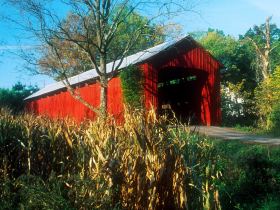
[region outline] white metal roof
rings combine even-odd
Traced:
[[[187,35],[180,38],[158,45],[154,47],[127,57],[125,58],[119,68],[119,70],[123,69],[128,66],[143,62],[144,61],[150,58],[178,42],[188,37],[190,35]],[[71,86],[72,85],[77,84],[97,77],[98,75],[95,69],[94,69],[87,71],[78,75],[71,77],[68,79]],[[28,97],[23,100],[25,100],[37,97],[60,89],[65,88],[65,86],[62,81],[49,85],[42,89],[36,92]],[[107,73],[111,73],[113,66],[113,62],[106,64]],[[116,60],[114,69],[120,61],[121,60]]]

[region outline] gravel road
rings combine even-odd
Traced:
[[[192,126],[189,128],[193,131],[197,132],[211,136],[224,139],[231,140],[251,141],[260,143],[279,144],[280,144],[280,138],[274,137],[270,137],[252,134],[231,130],[232,129],[223,128],[216,126]]]

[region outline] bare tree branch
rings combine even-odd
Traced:
[[[266,24],[265,22],[266,30],[267,31],[265,31],[261,29],[257,26],[255,24],[254,29],[257,31],[261,32],[266,38],[266,43],[263,53],[261,50],[254,40],[251,38],[247,36],[247,40],[248,39],[252,42],[255,47],[255,48],[261,57],[262,59],[262,72],[264,80],[269,76],[268,68],[269,62],[269,53],[277,46],[275,46],[271,48],[271,37],[270,32],[272,24],[271,26],[269,23],[270,19],[271,21],[272,16],[266,18]]]
[[[4,0],[5,4],[9,5],[15,8],[21,18],[20,20],[10,18],[11,21],[24,31],[33,35],[39,43],[38,51],[42,52],[45,57],[38,65],[51,72],[51,75],[60,75],[66,88],[68,89],[73,97],[81,102],[98,114],[106,114],[107,100],[107,87],[108,83],[119,69],[125,57],[129,55],[141,37],[145,38],[154,36],[157,25],[163,28],[168,25],[167,21],[179,14],[189,12],[195,13],[194,9],[198,2],[190,0],[180,2],[177,0],[120,0],[56,0],[52,1],[34,0]],[[73,66],[69,65],[70,57],[66,54],[73,51],[72,47],[76,48],[76,52],[88,62],[96,71],[98,75],[101,88],[100,101],[101,110],[93,107],[84,100],[77,90],[72,87],[69,80]],[[72,9],[70,13],[75,22],[71,23],[67,18],[56,11],[53,7],[56,1]],[[141,24],[130,24],[132,16],[136,14],[142,17]],[[55,62],[48,66],[48,51]],[[112,69],[107,69],[106,65],[109,60],[114,63]],[[126,30],[121,34],[122,28]],[[124,34],[126,38],[122,41]],[[149,8],[153,8],[152,12]],[[32,61],[29,63],[36,63]]]

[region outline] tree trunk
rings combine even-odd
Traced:
[[[100,96],[100,116],[102,120],[105,120],[107,116],[107,89],[108,81],[107,83],[106,65],[106,55],[104,52],[104,54],[100,56],[100,73],[101,71],[100,80],[100,85],[101,89]]]
[[[268,71],[268,64],[269,66],[268,56],[264,58],[263,59],[263,72],[262,70],[264,80],[266,80],[267,79],[269,74]]]
[[[263,53],[261,50],[254,40],[247,36],[247,38],[251,41],[262,58],[262,67],[263,81],[267,79],[269,75],[270,72],[268,72],[269,60],[269,56],[270,52],[276,47],[271,48],[271,43],[270,31],[271,27],[269,24],[270,19],[271,21],[272,16],[268,18],[266,18],[266,31],[265,31],[261,29],[255,25],[254,27],[256,31],[258,31],[263,34],[266,38],[266,43],[265,48]]]

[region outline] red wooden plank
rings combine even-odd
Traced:
[[[172,66],[201,69],[207,71],[209,74],[208,80],[204,86],[201,93],[202,98],[201,105],[201,117],[202,123],[209,125],[214,124],[220,124],[221,115],[220,100],[220,94],[219,85],[220,79],[219,72],[220,64],[208,54],[201,47],[193,45],[195,44],[187,40],[181,42],[176,49],[171,49],[168,54],[166,51],[159,54],[142,65],[141,66],[145,75],[145,87],[144,94],[146,107],[149,108],[149,103],[156,107],[158,106],[158,72],[164,67]],[[93,119],[96,115],[95,113],[73,98],[69,92],[65,92],[57,95],[48,97],[34,101],[27,101],[26,104],[29,110],[34,110],[36,114],[41,114],[46,113],[53,117],[60,116],[64,117],[68,115],[71,115],[80,121],[86,118]],[[108,112],[116,116],[122,112],[123,108],[121,101],[122,96],[119,78],[113,78],[108,84]],[[98,107],[100,103],[100,86],[96,83],[82,88],[78,88],[78,90],[84,99],[92,105]]]
[[[74,99],[69,92],[65,92],[59,94],[32,101],[31,102],[27,101],[26,104],[29,110],[34,110],[36,114],[47,114],[53,117],[60,117],[73,116],[76,120],[81,121],[85,118],[93,119],[97,114],[85,106],[80,102]],[[119,115],[123,108],[120,104],[121,104],[121,97],[122,97],[119,78],[114,78],[109,82],[108,87],[108,94],[109,92],[108,103],[110,112],[115,115]],[[87,86],[77,89],[77,90],[84,99],[86,101],[95,107],[98,107],[100,103],[100,96],[99,98],[100,91],[100,87],[98,83]]]

